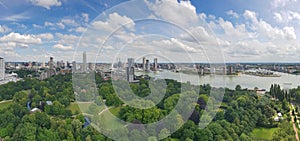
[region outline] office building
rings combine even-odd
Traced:
[[[84,50],[83,55],[83,60],[82,71],[85,72],[87,71],[87,60],[86,56],[87,58],[86,53]]]
[[[156,58],[154,58],[153,69],[153,71],[157,71],[158,67],[158,59]]]
[[[118,58],[117,69],[119,72],[122,68],[122,63],[120,58]]]
[[[144,56],[142,62],[143,60],[142,65],[144,72],[146,69],[146,58]]]
[[[76,72],[77,68],[76,61],[73,61],[72,64],[72,71],[75,72]]]
[[[49,64],[49,69],[47,71],[47,78],[51,77],[52,76],[56,75],[56,71],[54,63],[53,57],[50,57],[50,60],[48,64]]]
[[[54,64],[53,57],[50,57],[50,61],[48,63],[49,68],[52,69],[54,68]]]
[[[150,64],[149,60],[146,60],[146,66],[145,71],[148,71],[149,73],[150,69]]]
[[[0,56],[0,80],[4,80],[5,78],[5,63],[4,58],[1,58]]]
[[[133,58],[128,58],[128,67],[134,67],[135,61],[135,59]]]
[[[134,82],[134,67],[126,67],[126,80],[129,82]]]

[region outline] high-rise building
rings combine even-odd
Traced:
[[[150,64],[149,60],[146,60],[146,66],[145,71],[150,71]]]
[[[72,64],[72,71],[75,72],[76,72],[77,68],[76,61],[73,61]]]
[[[0,56],[0,80],[4,80],[5,78],[5,63],[4,58],[1,58]]]
[[[54,64],[53,57],[50,57],[50,61],[48,63],[50,69],[53,69],[54,68]]]
[[[134,82],[134,67],[126,67],[126,80],[129,82]]]
[[[119,71],[120,71],[122,67],[122,63],[120,58],[118,58],[117,69]]]
[[[143,59],[142,65],[144,72],[146,69],[146,58],[144,56]]]
[[[46,73],[47,73],[47,78],[51,77],[52,76],[56,75],[56,71],[54,62],[53,57],[50,57],[50,61],[48,62],[49,68]]]
[[[158,59],[156,58],[154,58],[153,69],[153,71],[157,71],[158,65]]]
[[[133,58],[128,58],[128,67],[134,67],[135,61],[135,59]]]
[[[82,68],[83,66],[82,71],[85,72],[87,71],[87,60],[86,56],[87,58],[86,53],[84,50],[83,55],[83,63]]]

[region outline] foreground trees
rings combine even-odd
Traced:
[[[185,106],[192,104],[195,108],[188,121],[184,123],[183,117],[175,112],[169,123],[164,123],[175,129],[180,127],[180,129],[164,140],[171,140],[171,138],[176,138],[180,140],[188,140],[211,141],[226,140],[233,141],[237,140],[246,141],[255,140],[252,134],[252,130],[257,127],[267,127],[265,128],[277,127],[281,128],[274,135],[273,140],[281,140],[285,139],[294,140],[293,131],[290,124],[286,121],[288,117],[281,123],[274,122],[274,115],[280,112],[288,116],[289,106],[289,102],[295,100],[300,100],[300,88],[291,90],[290,96],[284,91],[280,89],[280,85],[272,85],[270,92],[270,96],[267,95],[258,97],[255,92],[246,90],[238,86],[234,90],[226,89],[222,105],[219,109],[216,109],[216,116],[211,117],[210,113],[200,120],[206,108],[212,108],[219,97],[210,93],[213,88],[208,85],[199,86],[199,94],[194,91],[189,91],[190,95],[195,94],[197,98],[195,103],[188,103]],[[15,83],[10,83],[0,86],[0,99],[13,99],[11,106],[0,111],[0,137],[6,140],[68,140],[72,141],[89,140],[111,140],[106,138],[90,126],[83,128],[84,116],[79,113],[72,113],[67,108],[75,99],[70,75],[58,75],[43,81],[39,81],[34,79],[28,79]],[[144,124],[156,122],[167,116],[174,108],[178,104],[178,100],[182,95],[180,87],[183,85],[191,88],[196,87],[188,84],[184,84],[171,80],[166,80],[167,89],[166,94],[160,102],[152,108],[146,109],[133,108],[123,104],[116,92],[110,81],[103,81],[96,75],[98,92],[95,96],[94,103],[88,107],[88,114],[98,113],[101,105],[105,103],[108,106],[120,108],[118,115],[120,119],[128,122]],[[143,80],[138,83],[129,85],[132,89],[135,95],[142,97],[148,96],[151,92],[148,80]],[[128,127],[128,130],[121,134],[128,135],[124,140],[142,140],[147,135],[139,130],[134,130]],[[148,140],[155,140],[160,137],[164,137],[171,132],[167,129],[158,126],[150,132],[156,132],[158,136],[151,136]],[[27,102],[31,102],[31,108],[37,107],[41,109],[41,112],[30,113],[26,106]],[[202,129],[198,127],[202,120],[212,119],[212,122]],[[46,101],[52,101],[52,106],[42,103]],[[134,101],[138,104],[143,103],[143,101]],[[115,136],[121,136],[118,132]],[[83,95],[79,95],[84,99]],[[144,104],[152,104],[144,102]],[[90,97],[91,95],[87,92]]]

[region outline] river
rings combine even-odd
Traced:
[[[236,85],[241,85],[242,88],[255,89],[253,88],[258,87],[260,89],[264,89],[269,90],[271,84],[279,84],[283,88],[295,88],[300,85],[300,75],[295,75],[283,73],[276,72],[275,74],[278,74],[282,76],[278,77],[262,77],[250,75],[242,74],[238,76],[236,75],[209,75],[199,76],[194,74],[190,74],[176,73],[169,71],[163,71],[161,72],[153,73],[149,73],[149,76],[162,79],[171,79],[176,80],[180,82],[185,82],[189,81],[193,84],[209,84],[214,87],[226,87],[231,89],[235,89]],[[144,73],[140,72],[136,72],[136,75],[141,75]]]

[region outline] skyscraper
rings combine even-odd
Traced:
[[[86,51],[84,51],[83,54],[83,64],[82,68],[83,66],[82,71],[85,72],[86,72],[87,68],[86,54]]]
[[[146,69],[146,58],[144,56],[143,59],[142,65],[144,72]]]
[[[134,67],[126,67],[126,80],[129,82],[134,82]]]
[[[73,61],[72,64],[72,71],[75,72],[76,72],[77,68],[76,61]]]
[[[128,58],[128,67],[134,67],[135,59],[133,58]]]
[[[153,71],[157,71],[158,65],[158,59],[156,58],[154,58],[153,69]]]
[[[48,63],[50,69],[53,69],[54,68],[54,64],[53,57],[50,57],[50,61]]]
[[[146,66],[145,71],[149,72],[150,70],[150,64],[149,60],[146,60]]]
[[[0,56],[0,80],[4,80],[5,76],[5,65],[4,58],[1,58]]]

